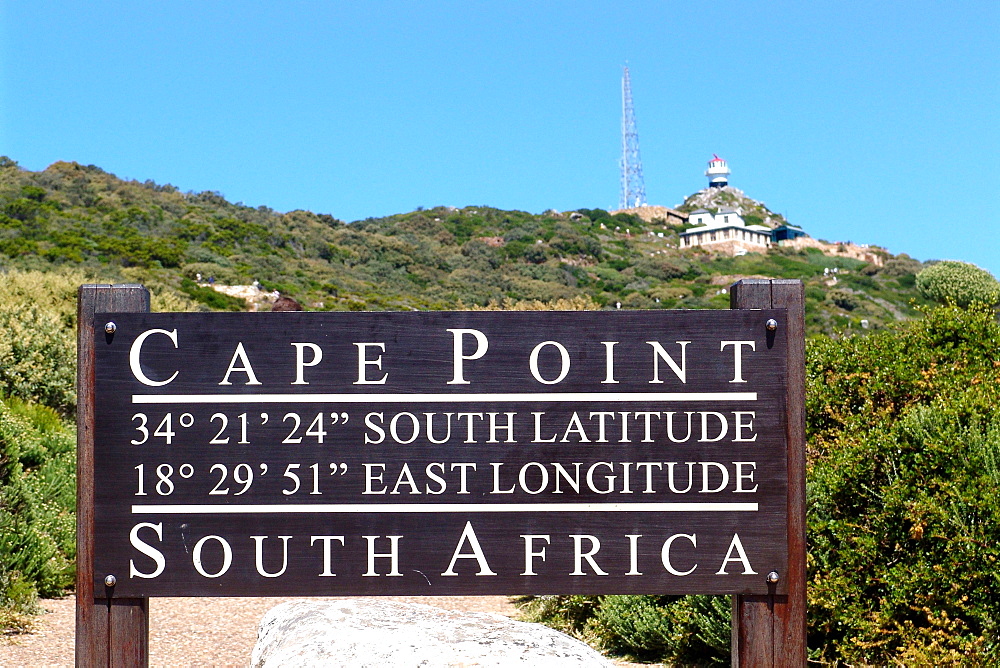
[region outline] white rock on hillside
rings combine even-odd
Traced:
[[[584,643],[541,625],[514,621],[497,614],[452,612],[425,605],[370,599],[341,599],[325,601],[292,601],[280,604],[266,613],[259,626],[257,642],[252,653],[251,664],[254,668],[322,666],[387,667],[501,666],[592,667],[607,668],[613,665]]]

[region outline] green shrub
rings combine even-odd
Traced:
[[[833,289],[828,294],[829,299],[837,306],[847,311],[851,311],[859,307],[861,303],[856,295],[852,291],[841,289]]]
[[[77,292],[80,284],[96,282],[82,271],[71,270],[51,271],[28,271],[8,270],[3,273],[0,283],[0,304],[12,311],[29,307],[35,307],[58,316],[62,324],[69,330],[74,329],[77,304]]]
[[[602,638],[604,646],[617,653],[626,653],[642,659],[655,659],[665,656],[670,647],[671,624],[663,605],[657,605],[659,597],[631,595],[610,595],[601,598],[591,625]]]
[[[880,273],[886,276],[899,278],[905,276],[918,274],[923,268],[923,264],[904,253],[897,256],[886,261]]]
[[[1000,659],[1000,600],[995,596],[1000,548],[1000,419],[994,413],[1000,394],[1000,371],[995,361],[1000,341],[1000,328],[989,308],[934,308],[925,318],[895,330],[839,341],[816,341],[810,346],[807,364],[809,599],[810,658],[833,663],[889,665],[996,664]]]
[[[52,410],[15,402],[0,402],[0,618],[6,617],[8,625],[16,623],[19,616],[29,612],[35,595],[52,596],[61,595],[72,584],[75,572],[75,437],[72,429],[60,422]]]
[[[688,273],[690,269],[690,264],[677,257],[668,258],[666,257],[658,256],[654,258],[643,258],[636,263],[636,273],[640,276],[649,276],[665,280],[685,277]]]
[[[730,662],[730,597],[693,596],[610,595],[606,596],[521,596],[515,602],[528,620],[543,623],[588,641],[613,654],[645,661],[661,660],[680,665],[722,665]]]
[[[603,219],[610,219],[610,215],[607,210],[599,209],[587,209],[583,208],[576,211],[586,216],[592,221],[597,221]]]
[[[515,599],[515,603],[524,613],[526,618],[532,621],[543,623],[570,635],[581,636],[600,605],[600,597],[573,595],[543,595],[541,596],[522,596]]]
[[[603,597],[590,627],[605,649],[617,654],[622,654],[645,660],[664,660],[681,665],[722,665],[730,663],[730,603],[728,597],[698,596],[673,597],[659,596],[612,595]]]
[[[538,300],[528,300],[516,301],[507,297],[501,302],[492,299],[485,307],[473,306],[468,310],[478,310],[494,311],[498,310],[511,311],[581,311],[600,310],[601,306],[587,296],[582,296],[569,299],[557,299],[546,302]]]
[[[1000,417],[995,410],[1000,401],[1000,324],[985,305],[962,309],[953,306],[931,309],[923,319],[859,337],[809,340],[807,350],[808,645],[811,661],[832,665],[999,665],[1000,659],[1000,577]],[[585,637],[619,653],[691,666],[725,661],[728,650],[728,603],[726,597],[559,596],[522,599],[520,603],[532,618]]]
[[[7,632],[23,633],[31,630],[33,623],[33,616],[39,612],[37,597],[37,592],[30,582],[26,581],[18,571],[7,572],[0,568],[0,628]]]
[[[652,309],[658,307],[654,299],[640,292],[633,292],[624,297],[621,302],[622,304],[622,308],[629,309]]]
[[[927,298],[943,304],[951,301],[963,308],[975,302],[993,305],[1000,302],[1000,283],[987,271],[971,264],[955,261],[941,261],[920,272],[916,278],[916,287]]]
[[[805,298],[819,302],[825,301],[826,293],[823,289],[816,286],[809,286],[805,288]]]
[[[67,415],[74,413],[76,400],[75,385],[75,340],[72,332],[57,314],[34,305],[18,305],[13,309],[8,303],[0,306],[0,385],[4,395],[36,401],[56,409]]]

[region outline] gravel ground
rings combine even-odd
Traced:
[[[287,598],[156,598],[150,600],[150,666],[157,668],[191,666],[246,666],[256,638],[257,625],[265,612]],[[38,617],[34,633],[0,638],[0,667],[15,666],[72,666],[74,662],[74,635],[75,597],[41,601],[46,613]],[[517,616],[517,609],[503,596],[478,597],[388,597],[391,599],[426,604],[459,611],[491,612],[513,617]],[[623,666],[636,666],[640,664],[619,663]]]

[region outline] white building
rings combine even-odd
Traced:
[[[740,214],[734,209],[722,208],[716,215],[704,209],[700,209],[691,213],[688,222],[698,226],[680,234],[680,248],[686,248],[726,243],[726,247],[718,250],[730,250],[735,254],[737,250],[756,251],[765,249],[771,245],[772,233],[770,228],[760,225],[747,225]]]

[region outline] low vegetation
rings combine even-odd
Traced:
[[[1000,542],[1000,422],[995,409],[1000,393],[1000,364],[995,353],[1000,345],[1000,325],[991,309],[945,306],[928,311],[926,317],[891,332],[840,341],[816,341],[809,351],[808,378],[810,593],[810,643],[817,658],[855,663],[941,665],[962,662],[994,666],[1000,659],[1000,602],[995,595]]]
[[[27,623],[37,595],[57,596],[72,585],[75,571],[75,430],[70,420],[75,410],[75,340],[73,336],[76,289],[83,274],[7,271],[0,291],[0,385],[4,388],[0,406],[0,625],[19,629]]]
[[[484,207],[437,207],[346,224],[329,215],[300,211],[283,213],[231,203],[215,192],[183,193],[172,186],[121,180],[97,167],[58,162],[41,172],[24,171],[11,159],[0,158],[0,267],[47,271],[71,266],[113,280],[144,283],[160,295],[211,309],[241,309],[244,303],[212,290],[207,284],[249,285],[255,281],[265,290],[289,295],[311,310],[387,310],[471,308],[506,301],[552,303],[559,300],[588,299],[599,308],[725,308],[728,303],[727,287],[742,276],[800,278],[807,286],[809,333],[817,335],[864,328],[875,329],[916,315],[912,304],[930,303],[915,287],[915,275],[925,267],[920,262],[873,248],[873,262],[864,262],[842,253],[780,247],[739,257],[714,255],[700,248],[678,249],[679,234],[686,226],[597,209],[535,214]],[[749,216],[782,219],[754,201]]]
[[[6,626],[22,627],[26,622],[25,615],[32,612],[36,596],[59,596],[72,586],[75,574],[75,432],[51,408],[10,398],[0,402],[0,621]]]
[[[0,285],[0,496],[0,628],[24,628],[29,622],[37,596],[59,596],[73,585],[75,574],[75,473],[76,347],[75,330],[77,289],[82,283],[107,282],[105,277],[88,274],[78,269],[65,267],[46,271],[7,270]],[[190,310],[194,305],[169,293],[153,295],[154,308],[161,310]]]
[[[676,248],[680,227],[596,209],[538,215],[480,207],[436,208],[346,224],[330,216],[301,211],[283,213],[229,203],[218,193],[181,193],[171,186],[123,181],[97,168],[59,162],[42,172],[30,172],[0,158],[0,388],[0,627],[24,628],[37,595],[58,595],[71,587],[74,573],[75,314],[77,286],[90,282],[142,282],[152,290],[154,311],[242,309],[244,305],[205,286],[208,278],[227,285],[252,283],[295,297],[312,310],[485,308],[489,309],[726,308],[728,284],[742,276],[798,277],[806,287],[808,414],[809,645],[811,658],[825,664],[988,665],[1000,663],[1000,581],[996,575],[1000,546],[1000,420],[995,414],[1000,384],[1000,326],[988,305],[997,302],[996,283],[953,263],[925,264],[879,250],[873,263],[808,248],[729,257]],[[728,600],[716,597],[544,596],[521,601],[529,614],[623,655],[704,666],[728,661]]]
[[[996,665],[1000,660],[1000,609],[998,567],[1000,556],[1000,419],[994,410],[1000,398],[1000,328],[995,313],[982,305],[965,310],[952,305],[929,309],[924,318],[865,336],[812,340],[807,347],[808,642],[811,660],[829,665]],[[601,596],[526,597],[521,603],[532,617],[584,637],[621,654],[688,665],[729,663],[729,608],[726,600],[707,597]]]
[[[927,298],[940,303],[953,302],[960,306],[964,307],[976,302],[992,306],[1000,301],[1000,283],[988,272],[971,264],[955,261],[943,261],[934,264],[920,272],[916,277],[916,285],[921,294]]]

